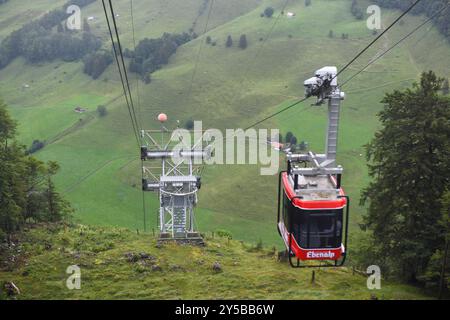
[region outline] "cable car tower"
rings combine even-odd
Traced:
[[[324,102],[328,101],[328,121],[325,154],[317,154],[311,151],[305,154],[296,154],[288,153],[287,158],[287,170],[280,172],[279,179],[278,204],[278,230],[286,246],[290,264],[294,267],[343,266],[346,257],[350,200],[341,187],[341,179],[343,172],[342,166],[336,165],[336,159],[339,123],[340,105],[345,96],[338,86],[336,67],[325,67],[316,71],[315,76],[304,82],[306,97],[317,96],[316,106],[321,106]],[[322,265],[301,265],[301,261],[329,261]],[[296,257],[296,264],[292,261]]]
[[[203,131],[192,146],[178,130],[171,131],[163,126],[168,117],[164,114],[159,114],[158,119],[161,123],[161,130],[142,130],[141,134],[145,145],[141,147],[141,160],[153,163],[160,162],[161,166],[143,166],[143,174],[142,187],[144,191],[158,192],[160,205],[158,222],[160,230],[159,241],[171,240],[202,244],[203,240],[196,228],[194,210],[198,200],[197,194],[201,187],[201,172],[203,168],[202,160],[211,158],[211,152],[209,147],[203,149]],[[191,136],[196,136],[194,131],[183,130]]]

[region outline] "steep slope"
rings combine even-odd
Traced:
[[[137,235],[126,229],[92,227],[77,225],[72,227],[51,225],[31,229],[19,237],[10,253],[14,254],[15,259],[6,263],[4,254],[0,268],[0,283],[13,282],[22,292],[14,298],[21,299],[288,299],[401,299],[430,299],[418,289],[382,280],[381,290],[367,290],[366,278],[346,268],[315,270],[315,282],[311,282],[312,271],[308,269],[291,269],[287,263],[278,262],[273,249],[259,248],[245,243],[223,238],[207,239],[206,247],[183,246],[172,244],[157,246],[154,238],[149,235]],[[70,274],[65,271],[71,265],[79,265],[81,273],[81,290],[67,290],[66,282]],[[0,299],[8,298],[4,290],[0,295]]]
[[[199,119],[204,121],[204,127],[229,128],[245,127],[303,95],[302,82],[316,69],[326,65],[341,66],[375,37],[362,21],[357,20],[350,14],[350,0],[315,0],[311,6],[305,8],[302,1],[291,1],[285,11],[296,12],[295,18],[276,17],[285,1],[241,1],[217,0],[212,12],[207,35],[217,42],[216,46],[205,45],[205,35],[181,47],[166,66],[154,74],[152,83],[146,86],[141,83],[138,113],[142,123],[149,128],[156,126],[155,115],[162,111],[169,113],[169,126],[175,126],[175,120]],[[54,141],[38,154],[40,159],[57,159],[63,168],[56,182],[75,206],[77,219],[89,224],[111,225],[141,229],[143,221],[139,185],[139,164],[116,68],[113,64],[98,81],[81,74],[82,64],[56,62],[38,66],[27,65],[18,59],[0,73],[0,92],[21,124],[20,131],[23,142],[29,145],[33,139]],[[343,186],[353,199],[352,224],[354,231],[364,209],[357,206],[360,190],[367,182],[363,145],[368,142],[378,125],[376,118],[384,92],[410,85],[423,70],[434,69],[442,76],[450,76],[450,47],[432,26],[427,26],[344,87],[348,98],[344,103],[342,114],[339,161],[346,169]],[[280,244],[274,225],[276,190],[276,177],[261,177],[257,166],[210,166],[205,172],[197,216],[200,230],[228,229],[237,238],[255,242],[259,239],[271,244]],[[136,38],[160,36],[164,31],[181,32],[191,27],[195,19],[198,34],[204,28],[206,13],[198,14],[204,0],[174,1],[148,0],[135,0]],[[300,140],[308,141],[312,149],[320,151],[324,146],[325,108],[310,108],[308,102],[266,123],[260,127],[280,128],[282,132],[293,131]],[[343,80],[422,21],[424,17],[408,16],[342,76]],[[117,2],[118,21],[122,39],[128,48],[132,43],[129,2]],[[86,8],[86,15],[99,17],[91,28],[103,37],[105,48],[109,45],[100,5],[99,1]],[[148,231],[156,225],[156,200],[153,195],[147,195]],[[383,9],[383,24],[388,25],[400,12]],[[268,4],[277,9],[273,19],[261,18],[260,14]],[[98,118],[94,109],[100,104],[108,105],[108,117]],[[246,50],[238,49],[237,41],[245,33],[250,44]],[[80,116],[72,111],[78,104],[88,108],[88,112]],[[224,48],[227,35],[232,35],[235,45],[231,48]],[[340,39],[341,33],[349,33],[349,40]],[[335,38],[328,38],[329,30],[334,30]],[[23,83],[31,84],[29,89],[23,89]],[[192,82],[194,69],[197,74]]]

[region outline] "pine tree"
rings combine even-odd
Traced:
[[[226,46],[227,48],[232,47],[233,43],[233,41],[231,35],[228,35],[226,43]]]
[[[290,142],[293,136],[293,133],[289,131],[289,132],[286,133],[285,141],[288,142]]]
[[[450,165],[450,101],[438,94],[442,87],[443,79],[439,79],[432,71],[422,74],[420,84],[415,84],[413,88],[387,94],[383,100],[385,106],[379,115],[382,128],[366,147],[369,164],[369,174],[373,180],[363,192],[362,204],[368,203],[368,210],[363,227],[370,229],[379,251],[383,253],[384,262],[388,270],[401,276],[410,281],[416,281],[423,272],[435,251],[442,248],[444,239],[440,224],[441,198],[444,192],[449,186],[448,169]]]
[[[267,7],[264,11],[264,15],[269,18],[271,18],[272,17],[274,13],[274,9],[271,7]]]
[[[5,104],[0,99],[0,230],[3,233],[9,233],[15,231],[23,220],[22,215],[22,209],[26,204],[25,194],[26,187],[20,177],[25,174],[24,167],[20,160],[23,154],[23,149],[16,144],[13,139],[16,132],[16,124],[7,111]]]
[[[187,120],[185,124],[185,128],[188,130],[192,130],[194,127],[194,121],[190,119],[188,120]]]
[[[16,124],[10,117],[5,105],[0,100],[0,214],[0,238],[20,229],[26,221],[32,219],[35,221],[58,221],[67,214],[71,212],[70,206],[61,196],[56,190],[51,177],[55,174],[58,168],[57,164],[53,162],[49,162],[47,166],[42,162],[26,154],[24,147],[19,145],[15,140],[16,128]]]
[[[245,34],[244,34],[242,35],[241,35],[239,43],[239,47],[242,49],[246,49],[248,45],[247,39]]]
[[[46,177],[47,184],[47,188],[45,193],[47,204],[47,215],[46,220],[52,222],[59,221],[71,212],[72,210],[69,203],[63,199],[57,191],[52,178],[59,170],[59,165],[53,161],[49,161],[47,164],[47,179]]]

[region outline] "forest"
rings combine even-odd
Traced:
[[[88,31],[86,24],[81,32],[67,30],[62,21],[67,18],[66,8],[70,5],[74,4],[83,7],[97,0],[70,0],[63,8],[54,10],[49,12],[39,19],[32,21],[15,31],[1,42],[0,47],[0,69],[5,67],[16,58],[22,56],[28,63],[36,63],[58,59],[65,61],[73,61],[81,59],[90,52],[94,52],[100,48],[102,44],[100,40]]]
[[[178,47],[192,40],[196,36],[186,33],[176,34],[164,33],[162,37],[155,39],[150,39],[146,38],[139,42],[135,51],[127,49],[124,52],[125,57],[132,58],[129,67],[130,71],[140,74],[144,79],[150,74],[169,62],[169,58],[176,53]]]

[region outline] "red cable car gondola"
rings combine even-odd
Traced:
[[[310,178],[305,176],[293,175],[283,170],[279,176],[278,215],[278,230],[287,248],[290,264],[294,267],[300,267],[300,261],[332,261],[331,266],[341,266],[345,263],[348,234],[349,199],[344,193],[333,176],[329,175],[314,176]],[[291,261],[294,256],[297,260],[296,265]],[[295,182],[296,179],[302,179],[301,183]],[[308,267],[314,267],[318,265],[304,265]],[[315,188],[319,192],[314,192]]]
[[[326,154],[316,154],[312,152],[305,154],[287,154],[288,161],[287,170],[280,173],[279,177],[277,229],[285,244],[291,266],[296,267],[342,266],[346,260],[350,200],[341,187],[341,180],[343,168],[335,165],[336,156],[340,106],[340,101],[344,99],[344,94],[337,85],[337,67],[325,67],[316,71],[315,77],[305,80],[306,96],[316,96],[318,100],[317,105],[321,105],[324,101],[328,99],[328,123],[326,145]],[[301,265],[300,261],[324,261],[329,262],[324,265],[311,264]],[[291,260],[296,257],[296,264]]]

